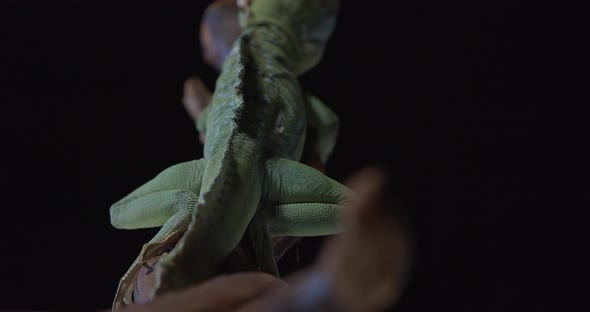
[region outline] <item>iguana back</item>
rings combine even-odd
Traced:
[[[212,101],[199,121],[198,130],[205,132],[204,155],[202,159],[173,166],[111,207],[111,220],[114,226],[121,228],[133,228],[162,225],[162,229],[142,250],[141,254],[121,281],[114,303],[114,308],[125,302],[130,302],[132,284],[139,269],[148,258],[182,235],[176,247],[159,261],[155,290],[157,294],[199,283],[214,275],[223,259],[236,247],[250,225],[258,235],[255,243],[259,257],[272,262],[270,237],[282,235],[300,236],[333,234],[338,231],[337,220],[344,201],[349,194],[348,189],[314,169],[298,162],[302,152],[309,111],[306,107],[308,98],[300,88],[296,76],[317,63],[334,23],[325,24],[325,17],[330,16],[330,22],[335,19],[337,1],[299,0],[255,0],[250,7],[242,7],[243,31],[225,62],[216,84]]]

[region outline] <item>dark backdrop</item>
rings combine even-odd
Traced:
[[[526,88],[530,76],[529,37],[535,26],[517,1],[490,1],[471,4],[443,1],[419,1],[399,3],[344,1],[340,20],[321,64],[301,78],[302,86],[324,99],[342,119],[341,135],[326,172],[341,182],[363,166],[378,163],[386,166],[393,180],[392,192],[398,195],[408,212],[417,240],[417,255],[411,282],[399,307],[406,311],[446,310],[463,311],[499,311],[519,307],[534,311],[550,305],[552,299],[541,291],[529,298],[525,291],[536,290],[538,275],[548,276],[541,257],[533,258],[540,246],[553,243],[542,235],[535,215],[524,212],[538,196],[530,184],[537,165],[530,149],[534,141],[532,126],[536,112]],[[213,88],[215,72],[201,61],[197,26],[208,1],[182,1],[132,5],[87,3],[72,1],[1,1],[0,5],[1,63],[2,190],[0,240],[2,248],[0,309],[78,309],[109,308],[118,280],[139,252],[141,245],[153,235],[154,230],[118,231],[109,226],[109,205],[172,164],[201,157],[202,151],[194,127],[180,103],[183,80],[197,73]],[[309,247],[307,258],[313,258],[313,248]]]

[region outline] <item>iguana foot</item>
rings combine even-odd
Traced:
[[[212,95],[211,91],[207,88],[203,82],[199,77],[194,76],[189,78],[185,81],[184,86],[182,102],[186,110],[190,116],[192,120],[196,123],[199,119],[205,109],[211,101]],[[202,133],[199,134],[199,139],[202,144],[205,140],[205,135]]]
[[[208,89],[200,78],[195,76],[189,78],[185,81],[184,86],[182,102],[185,108],[191,117],[195,122],[199,119],[200,115],[211,101],[212,94],[210,90]]]
[[[204,61],[218,71],[220,71],[224,61],[229,53],[234,42],[238,37],[241,31],[238,21],[238,8],[235,0],[216,0],[208,6],[203,15],[200,27],[200,39],[202,54]]]
[[[160,258],[165,257],[168,253],[173,247],[169,247],[166,251],[159,255],[151,257],[142,264],[142,266],[137,273],[137,275],[133,289],[133,302],[137,304],[144,304],[153,300],[154,298],[154,293],[156,285],[157,277],[159,273],[160,269],[158,265]]]

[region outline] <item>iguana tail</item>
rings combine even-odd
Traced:
[[[173,251],[167,256],[160,260],[161,273],[156,283],[157,294],[199,283],[214,275],[225,257],[236,247],[243,236],[248,224],[256,211],[262,191],[262,172],[259,160],[261,156],[260,142],[252,139],[239,128],[249,124],[240,119],[248,115],[244,110],[243,77],[245,70],[243,58],[247,56],[243,43],[238,39],[238,52],[228,58],[225,71],[219,78],[209,116],[213,120],[207,126],[207,135],[204,155],[206,163],[201,184],[200,197],[187,230]]]

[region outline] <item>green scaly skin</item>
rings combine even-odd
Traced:
[[[243,31],[225,62],[217,82],[212,101],[200,119],[198,129],[206,134],[203,158],[170,167],[111,207],[111,222],[116,228],[129,229],[161,226],[160,232],[144,246],[138,258],[121,280],[114,302],[113,310],[132,302],[133,283],[139,270],[148,258],[161,253],[171,243],[180,238],[175,248],[156,264],[160,269],[156,278],[155,295],[197,284],[215,275],[224,258],[236,247],[245,234],[250,235],[261,267],[278,275],[272,251],[271,236],[312,236],[339,233],[338,220],[350,192],[347,188],[317,170],[298,162],[301,156],[308,121],[318,128],[321,158],[324,162],[331,153],[336,137],[339,120],[325,105],[315,98],[303,93],[295,76],[314,66],[320,59],[334,23],[338,1],[300,0],[254,0],[242,21]]]

